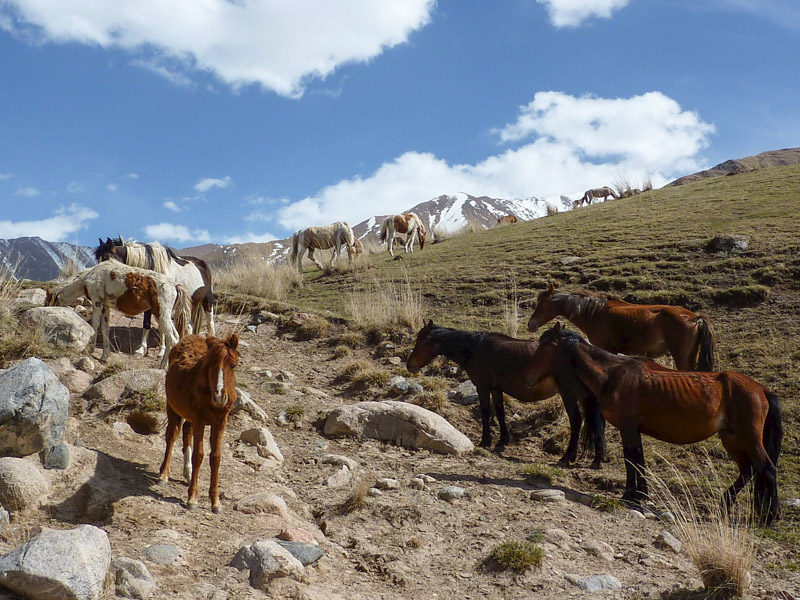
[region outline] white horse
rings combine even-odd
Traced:
[[[157,243],[142,243],[134,241],[126,241],[120,236],[116,239],[107,238],[106,243],[99,239],[100,244],[95,251],[95,257],[99,262],[113,258],[127,265],[157,272],[166,275],[177,284],[185,286],[189,291],[192,300],[191,325],[190,333],[199,333],[205,320],[206,330],[211,336],[215,335],[213,300],[213,291],[209,266],[202,260],[192,257],[179,257],[172,249]],[[141,344],[134,354],[146,356],[148,350],[147,343],[151,323],[150,311],[145,311],[143,322],[143,331]],[[163,336],[158,355],[160,357],[166,351]]]
[[[93,309],[91,324],[95,333],[90,346],[90,351],[95,349],[97,330],[101,331],[103,339],[103,350],[100,360],[106,361],[110,353],[109,324],[110,309],[114,308],[131,317],[149,309],[155,314],[159,324],[159,332],[163,337],[166,352],[161,356],[161,366],[166,368],[169,350],[189,327],[191,301],[187,288],[176,284],[164,275],[152,271],[129,266],[112,259],[79,273],[53,290],[48,299],[48,304],[66,306],[84,295],[91,300]]]
[[[584,194],[582,198],[573,202],[573,208],[576,208],[585,203],[591,205],[593,199],[602,198],[605,202],[609,196],[610,196],[617,200],[620,197],[609,187],[604,185],[604,187],[587,190]]]
[[[304,254],[308,249],[308,258],[324,271],[324,267],[314,255],[314,250],[326,250],[334,247],[335,251],[332,260],[340,258],[342,245],[346,246],[349,260],[352,261],[355,255],[355,238],[351,227],[346,222],[338,221],[330,225],[311,227],[297,231],[293,236],[290,260],[297,265],[298,271],[302,273],[302,262]]]
[[[406,235],[405,247],[405,253],[413,252],[414,237],[418,237],[421,251],[424,247],[426,238],[426,231],[419,216],[414,213],[405,213],[388,217],[383,222],[381,227],[380,242],[388,241],[388,248],[391,255],[394,256],[393,249],[395,236],[398,233]]]

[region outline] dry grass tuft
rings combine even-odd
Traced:
[[[391,376],[389,372],[376,367],[369,361],[362,359],[357,359],[346,365],[337,377],[339,381],[349,382],[352,389],[363,389],[371,387],[381,387],[387,384]]]
[[[409,399],[410,402],[416,405],[426,409],[432,412],[438,413],[447,402],[447,395],[445,391],[440,389],[434,390],[425,390],[421,393],[413,396]]]
[[[298,341],[306,341],[321,338],[329,335],[333,327],[331,323],[325,319],[316,317],[307,320],[295,329],[295,335],[294,339]]]
[[[59,280],[66,280],[70,279],[76,275],[82,270],[74,258],[68,258],[63,264],[60,270],[59,275]]]
[[[370,485],[366,479],[362,477],[355,477],[352,482],[352,487],[350,495],[340,507],[342,513],[348,514],[365,507],[367,495]]]
[[[540,566],[544,557],[544,550],[532,541],[507,541],[499,544],[494,547],[491,552],[491,557],[500,567],[517,571],[522,572],[534,567]]]
[[[709,598],[720,600],[744,596],[750,585],[752,568],[757,552],[756,539],[751,530],[751,520],[753,512],[752,499],[744,492],[739,495],[738,501],[729,512],[720,506],[719,499],[727,486],[722,484],[710,458],[706,456],[702,466],[703,473],[696,471],[688,474],[660,456],[661,463],[671,469],[669,485],[658,475],[648,471],[648,478],[651,484],[651,496],[674,516],[674,527],[677,536],[683,544],[685,551],[697,568]]]
[[[520,301],[517,289],[516,277],[512,275],[509,280],[509,290],[506,296],[503,300],[503,332],[512,337],[517,337],[519,331],[520,315]]]
[[[224,292],[233,293],[241,293],[271,300],[284,301],[291,291],[302,286],[302,276],[295,267],[287,263],[275,264],[262,257],[253,255],[247,255],[240,257],[224,269],[220,269],[215,272],[215,286]]]
[[[398,285],[391,281],[384,284],[376,282],[369,288],[357,292],[353,291],[347,297],[347,309],[350,315],[357,325],[364,328],[384,328],[398,326],[413,330],[420,328],[423,322],[424,305],[421,291],[414,289],[411,284],[406,273],[405,282]]]
[[[471,233],[477,233],[485,231],[486,229],[482,224],[476,221],[468,221],[466,224],[458,228],[448,228],[441,226],[437,226],[433,228],[433,237],[435,242],[440,242],[445,240],[454,238]]]
[[[0,266],[0,338],[15,331],[17,324],[17,320],[12,310],[12,306],[18,295],[21,287],[19,282],[13,276],[11,271],[4,267]]]

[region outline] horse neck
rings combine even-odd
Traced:
[[[439,353],[445,356],[463,368],[472,355],[476,346],[483,338],[485,334],[481,333],[477,333],[445,328],[441,328],[434,331],[433,335],[438,346]]]
[[[577,294],[555,294],[549,302],[553,303],[557,310],[556,314],[565,317],[574,325],[585,332],[589,330],[592,318],[596,308],[595,304],[598,300],[586,297],[586,300],[575,300],[575,297],[585,298]]]
[[[612,366],[619,363],[622,359],[616,355],[584,342],[579,342],[575,340],[564,340],[566,359],[563,363],[562,374],[572,378],[577,379],[598,398],[608,378],[607,371]]]
[[[85,294],[86,286],[86,279],[80,274],[68,281],[60,288],[56,290],[56,293],[60,304],[69,304],[79,297]]]

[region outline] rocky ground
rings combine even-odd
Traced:
[[[587,505],[603,480],[609,482],[609,497],[615,497],[624,471],[618,456],[599,473],[588,468],[588,459],[570,471],[567,484],[554,486],[566,494],[561,502],[532,500],[532,492],[547,485],[528,480],[521,470],[526,464],[555,465],[557,456],[543,452],[541,439],[528,433],[525,410],[511,410],[510,423],[516,438],[502,455],[478,451],[458,457],[406,449],[371,440],[322,436],[321,420],[333,408],[358,401],[388,399],[386,387],[354,391],[336,377],[353,358],[363,358],[390,372],[403,370],[391,356],[375,357],[376,346],[361,345],[348,356],[335,357],[327,338],[296,342],[292,333],[269,322],[241,331],[242,362],[237,372],[238,383],[265,412],[269,420],[262,424],[244,411],[232,415],[225,437],[221,467],[222,514],[212,514],[208,498],[208,461],[202,466],[200,508],[187,512],[179,449],[173,463],[173,478],[166,487],[157,485],[157,473],[164,453],[163,426],[157,433],[137,434],[127,423],[130,407],[107,407],[73,393],[67,439],[73,451],[71,468],[59,474],[48,473],[53,487],[47,508],[16,515],[2,533],[0,553],[8,552],[37,533],[39,527],[69,528],[88,521],[78,508],[82,488],[75,489],[85,449],[96,450],[104,463],[94,476],[104,478],[105,507],[88,520],[108,532],[113,556],[143,560],[158,585],[149,598],[228,599],[275,597],[319,599],[554,598],[597,596],[603,598],[701,598],[699,573],[684,553],[656,545],[657,538],[669,525],[622,508],[607,513]],[[251,588],[247,573],[228,566],[241,546],[276,536],[287,524],[313,534],[326,554],[315,566],[306,566],[302,578],[279,577],[264,590]],[[780,560],[780,547],[764,540],[753,571],[750,598],[800,598],[800,582],[795,574],[769,567]],[[541,566],[521,573],[502,569],[489,558],[492,548],[503,541],[538,539],[545,553]],[[282,465],[258,455],[254,447],[238,439],[242,431],[264,425],[270,429],[284,458]],[[438,411],[476,443],[480,436],[476,408],[448,402]],[[366,498],[364,507],[348,512],[342,508],[358,480],[372,485],[382,478],[395,479],[400,486]],[[593,575],[612,575],[622,587],[592,594],[571,581]],[[268,492],[281,497],[288,507],[289,517],[248,509]],[[112,359],[134,369],[156,366],[152,356],[142,360],[117,352]],[[220,333],[245,326],[232,316],[218,318]],[[464,496],[447,501],[438,495],[447,485],[462,488]],[[346,456],[358,465],[352,471],[326,459],[328,455]],[[153,549],[177,549],[176,555],[159,556]],[[428,475],[422,488],[411,480],[420,474]],[[114,597],[114,585],[109,581],[107,597]],[[124,332],[126,321],[117,323],[117,333]]]

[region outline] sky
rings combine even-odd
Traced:
[[[374,215],[397,213],[445,193],[520,199],[568,194],[622,181],[660,186],[678,177],[732,159],[800,145],[800,1],[781,0],[291,0],[0,0],[0,240],[28,236],[92,246],[109,235],[178,246],[258,242],[286,237],[299,228],[342,220],[355,224]]]

